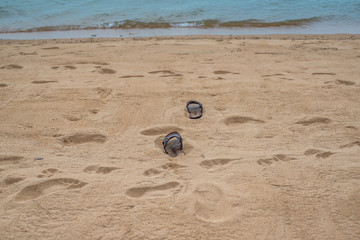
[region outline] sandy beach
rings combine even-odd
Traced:
[[[360,239],[360,35],[270,35],[266,36],[207,36],[112,39],[24,40],[0,40],[0,239],[252,239]],[[171,131],[179,131],[184,141],[184,153],[174,159],[163,152],[162,139]],[[188,100],[199,100],[205,108],[201,119],[189,119],[184,106]]]

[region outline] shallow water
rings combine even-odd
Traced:
[[[134,29],[141,28],[145,29],[158,28],[232,28],[255,29],[259,28],[278,29],[286,29],[290,32],[309,29],[316,26],[320,26],[324,33],[360,33],[360,0],[355,0],[295,0],[271,0],[267,1],[259,0],[206,0],[199,0],[195,1],[183,0],[107,0],[100,1],[90,0],[79,0],[75,1],[63,0],[50,1],[38,0],[26,1],[22,0],[2,1],[0,3],[0,32],[29,31],[46,31],[92,29]]]

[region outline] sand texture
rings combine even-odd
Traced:
[[[323,36],[189,37],[130,39],[93,39],[18,41],[0,41],[0,239],[252,239],[341,239],[360,239],[360,36]],[[162,150],[162,138],[172,131],[179,131],[184,141],[184,153],[175,158],[167,156]],[[199,100],[205,109],[202,119],[190,120],[184,108],[187,100]]]

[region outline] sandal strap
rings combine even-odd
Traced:
[[[192,104],[198,104],[201,109],[201,112],[199,116],[194,116],[196,117],[189,116],[191,120],[192,119],[197,119],[202,117],[203,107],[201,103],[197,101],[193,100],[189,100],[186,105],[187,111],[190,113],[189,105]]]
[[[182,140],[182,138],[180,134],[177,132],[172,132],[168,134],[163,140],[163,147],[166,154],[169,154],[166,149],[166,147],[170,139],[175,138],[179,139],[179,140],[181,144],[181,151],[183,147]]]

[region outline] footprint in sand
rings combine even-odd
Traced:
[[[160,73],[165,74],[174,74],[174,72],[170,70],[161,70],[157,71],[151,71],[147,73],[152,74],[156,74]]]
[[[313,155],[318,158],[327,158],[334,154],[336,154],[329,151],[323,151],[316,149],[309,149],[304,152],[304,155],[309,156],[313,156]]]
[[[25,177],[13,175],[14,174],[10,174],[10,175],[5,176],[3,180],[3,183],[7,185],[11,185],[19,182],[25,179]]]
[[[35,84],[44,84],[57,82],[59,81],[33,81],[30,83]]]
[[[95,88],[95,90],[101,99],[102,98],[106,98],[112,94],[112,89],[99,87],[97,88]]]
[[[160,73],[164,74],[159,77],[168,77],[179,76],[183,76],[182,74],[178,74],[172,71],[168,70],[162,70],[158,71],[152,71],[148,73],[151,74],[156,74]]]
[[[100,110],[98,109],[90,109],[89,112],[93,114],[98,114]]]
[[[78,121],[84,118],[82,117],[84,116],[78,115],[65,115],[64,118],[70,121]]]
[[[0,155],[0,165],[15,164],[20,163],[18,162],[21,162],[19,161],[24,159],[24,157],[18,156],[12,156]]]
[[[152,198],[165,197],[170,196],[174,194],[176,194],[180,192],[182,188],[182,185],[178,182],[169,182],[164,184],[152,186],[137,187],[128,189],[125,193],[128,197],[135,198],[140,198],[145,197]]]
[[[63,68],[64,69],[69,70],[73,70],[77,69],[77,67],[70,65],[66,65],[62,66]],[[55,70],[60,68],[60,66],[53,66],[50,68]]]
[[[175,126],[169,125],[161,125],[159,126],[155,126],[147,128],[141,131],[140,132],[141,135],[150,136],[154,136],[158,135],[167,134],[171,132],[178,131],[176,132],[180,132],[184,129]]]
[[[80,144],[93,142],[96,143],[102,143],[106,142],[107,138],[107,137],[101,134],[97,134],[93,133],[94,134],[88,133],[79,133],[64,137],[60,140],[63,144],[68,146]]]
[[[271,77],[273,77],[276,76],[274,77],[279,76],[284,76],[284,74],[278,73],[274,74],[270,74],[260,76],[266,78]]]
[[[304,126],[308,126],[314,124],[328,124],[332,122],[329,118],[321,117],[313,117],[311,118],[310,118],[302,120],[296,122],[295,124],[299,124]]]
[[[116,170],[120,169],[116,167],[111,167],[95,165],[91,165],[93,166],[89,166],[84,169],[84,172],[90,174],[94,173],[99,174],[106,174],[110,173],[115,170]]]
[[[19,65],[14,64],[10,64],[8,65],[7,65],[0,67],[0,69],[21,69],[24,67]]]
[[[223,191],[220,186],[212,183],[204,183],[198,185],[192,194],[193,202],[192,211],[195,217],[203,221],[208,222],[214,223],[221,222],[228,220],[232,218],[233,210],[231,205]]]
[[[227,158],[225,159],[221,159],[205,160],[200,163],[200,166],[207,169],[213,169],[229,164],[230,162],[239,160],[242,158],[235,159],[231,159]]]
[[[162,75],[159,77],[180,77],[184,75],[181,74],[170,74],[166,75]]]
[[[341,146],[340,148],[348,148],[356,146],[360,146],[360,141],[356,141],[349,143]]]
[[[143,75],[126,75],[119,77],[120,78],[141,78],[145,76]]]
[[[326,152],[319,153],[315,155],[317,158],[327,158],[332,155],[336,153],[333,153],[329,151],[328,151]]]
[[[355,85],[355,82],[343,80],[338,80],[340,79],[336,80],[337,85],[338,84],[350,86]]]
[[[227,125],[232,125],[248,123],[265,123],[265,121],[257,119],[251,117],[241,116],[231,116],[226,118],[222,121]]]
[[[337,75],[335,73],[331,73],[319,72],[314,72],[316,73],[312,73],[312,75]]]
[[[258,158],[257,163],[260,165],[266,164],[269,165],[275,162],[281,161],[285,162],[293,160],[297,159],[296,158],[288,156],[284,154],[277,154],[269,158],[265,158],[259,159]]]
[[[227,110],[228,108],[224,105],[218,105],[216,106],[215,104],[214,108],[218,111],[222,112]]]
[[[99,68],[97,72],[101,74],[114,74],[117,72],[115,70],[107,68]]]
[[[42,48],[42,49],[46,50],[50,50],[61,49],[58,47],[46,47],[48,48]]]
[[[314,155],[321,152],[321,150],[315,149],[309,149],[305,151],[304,154],[304,155],[309,156]]]
[[[212,73],[217,74],[227,74],[231,73],[231,72],[223,70],[217,70]]]
[[[79,180],[68,178],[59,178],[55,179],[52,179],[28,186],[23,189],[16,195],[15,199],[18,201],[24,201],[37,198],[50,193],[62,190],[65,190],[76,189],[84,187],[84,186],[88,184]]]
[[[165,164],[155,168],[151,168],[143,172],[145,173],[142,173],[146,176],[153,176],[157,175],[161,173],[165,170],[174,171],[176,171],[181,168],[186,168],[186,166],[183,166],[176,163],[167,163]]]
[[[110,64],[105,62],[91,61],[78,61],[80,62],[76,62],[76,64],[80,64],[85,65],[89,64],[94,65],[98,65],[94,67],[97,68],[101,68],[103,66],[110,65]]]
[[[47,177],[48,178],[58,173],[61,173],[61,171],[55,168],[49,168],[44,170],[36,177],[41,178]]]
[[[70,65],[65,65],[64,68],[67,69],[73,70],[77,69],[77,67]]]
[[[62,116],[69,121],[75,122],[73,121],[79,121],[85,118],[86,116],[86,114],[82,112],[78,111],[70,111],[68,112]]]
[[[145,171],[144,171],[143,175],[148,176],[155,176],[163,172],[164,171],[159,170],[161,169],[153,168],[151,168],[149,169]]]
[[[38,55],[38,53],[36,52],[21,52],[18,54],[26,56],[34,55]]]

